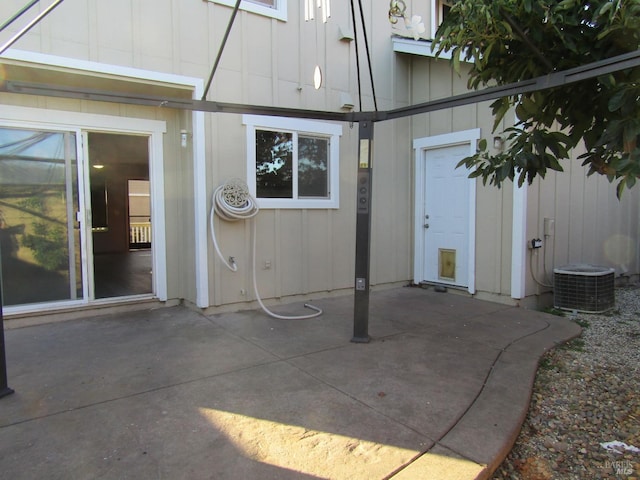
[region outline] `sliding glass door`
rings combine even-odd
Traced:
[[[87,294],[83,277],[80,224],[77,220],[80,213],[76,132],[0,127],[0,255],[4,306],[71,300],[83,300]]]

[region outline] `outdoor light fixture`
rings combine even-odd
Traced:
[[[317,3],[317,8],[321,9],[322,13],[322,19],[325,24],[331,15],[330,8],[330,0],[305,0],[305,21],[313,20],[315,18],[314,13],[314,4]]]
[[[424,33],[426,29],[421,16],[417,15],[412,15],[410,18],[406,12],[406,3],[402,0],[390,0],[389,12],[388,13],[389,22],[395,26],[401,18],[404,22],[405,28],[411,32],[415,40],[419,40],[422,33]]]
[[[493,145],[494,149],[499,150],[497,151],[502,151],[504,144],[504,139],[500,136],[497,136],[493,137]]]
[[[186,148],[187,146],[188,136],[188,132],[184,129],[180,131],[181,146],[182,148]]]

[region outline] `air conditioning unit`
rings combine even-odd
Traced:
[[[594,313],[604,312],[613,308],[615,304],[615,282],[614,275],[615,271],[613,268],[584,264],[570,265],[554,268],[554,308],[581,312]]]

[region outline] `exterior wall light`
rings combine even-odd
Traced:
[[[412,15],[410,18],[406,11],[406,3],[402,0],[390,0],[389,12],[388,13],[389,22],[395,26],[401,18],[404,21],[405,27],[412,35],[416,41],[420,39],[422,34],[426,31],[426,27],[422,21],[422,17],[418,15]]]

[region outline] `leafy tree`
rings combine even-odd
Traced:
[[[451,50],[453,66],[459,73],[461,60],[473,62],[468,79],[469,88],[506,84],[580,66],[640,49],[640,0],[547,1],[541,0],[457,0],[436,32],[434,46],[437,55]],[[508,111],[514,106],[518,120],[514,126],[505,130],[508,148],[503,152],[494,154],[487,150],[486,142],[481,142],[480,151],[459,163],[476,169],[471,175],[498,186],[506,179],[517,179],[519,185],[532,182],[536,175],[545,176],[547,169],[563,171],[559,161],[569,157],[569,151],[583,141],[587,152],[579,157],[588,168],[588,175],[595,173],[606,175],[611,183],[618,178],[617,195],[621,195],[625,187],[632,187],[640,175],[640,148],[637,141],[640,134],[640,66],[560,87],[498,99],[491,104],[495,131]]]

